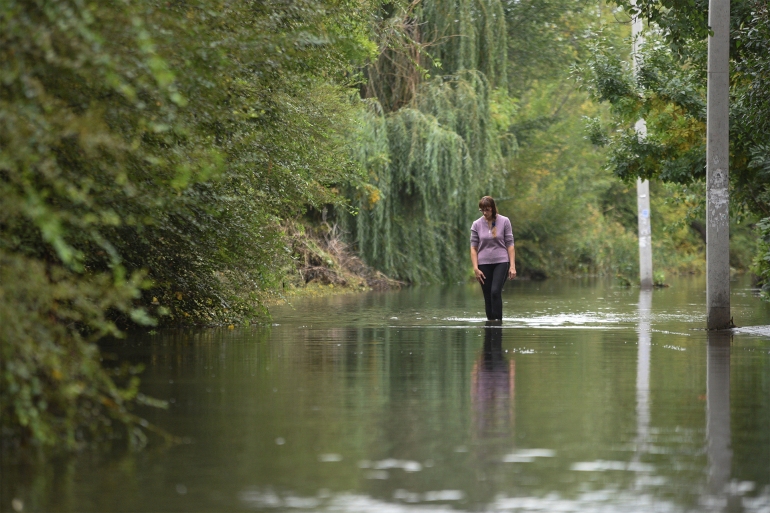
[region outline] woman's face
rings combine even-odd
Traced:
[[[488,220],[488,221],[492,219],[492,208],[488,206],[484,207],[482,207],[479,209],[482,213],[486,220]]]

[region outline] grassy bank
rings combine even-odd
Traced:
[[[288,264],[284,269],[281,285],[267,301],[268,306],[282,303],[295,297],[312,296],[324,296],[336,294],[360,292],[370,290],[385,290],[403,287],[405,283],[391,278],[367,265],[363,261],[344,240],[338,225],[326,222],[314,223],[303,221],[291,222],[284,225],[287,249],[292,253]]]

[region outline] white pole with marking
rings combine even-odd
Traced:
[[[651,289],[653,284],[652,248],[651,235],[649,182],[647,180],[637,179],[638,234],[639,252],[640,285],[642,289]],[[634,73],[638,72],[639,59],[638,52],[643,40],[642,36],[643,24],[642,20],[639,16],[635,16],[632,22],[632,35],[633,45],[632,58]],[[646,136],[646,123],[644,119],[639,119],[635,126],[637,137],[643,140]]]
[[[730,327],[729,221],[728,203],[729,199],[729,53],[730,0],[709,0],[709,25],[714,34],[708,37],[707,139],[706,171],[707,177],[706,217],[707,273],[707,329],[724,329]]]

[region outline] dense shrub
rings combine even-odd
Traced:
[[[129,407],[140,398],[132,369],[106,370],[94,341],[105,335],[121,336],[118,327],[131,324],[230,323],[258,319],[283,261],[290,257],[282,239],[281,220],[300,214],[305,207],[337,201],[333,186],[357,179],[342,141],[353,114],[344,86],[353,63],[367,55],[368,47],[364,4],[341,1],[260,2],[234,1],[212,10],[209,2],[13,0],[0,4],[0,200],[0,333],[2,337],[0,402],[3,436],[40,444],[72,447],[111,432],[112,422],[135,424]]]

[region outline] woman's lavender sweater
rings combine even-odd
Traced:
[[[492,232],[486,220],[483,216],[472,223],[470,243],[471,247],[478,248],[478,265],[509,262],[507,248],[514,245],[514,239],[510,221],[507,217],[497,214],[495,221],[497,237],[493,237]]]

